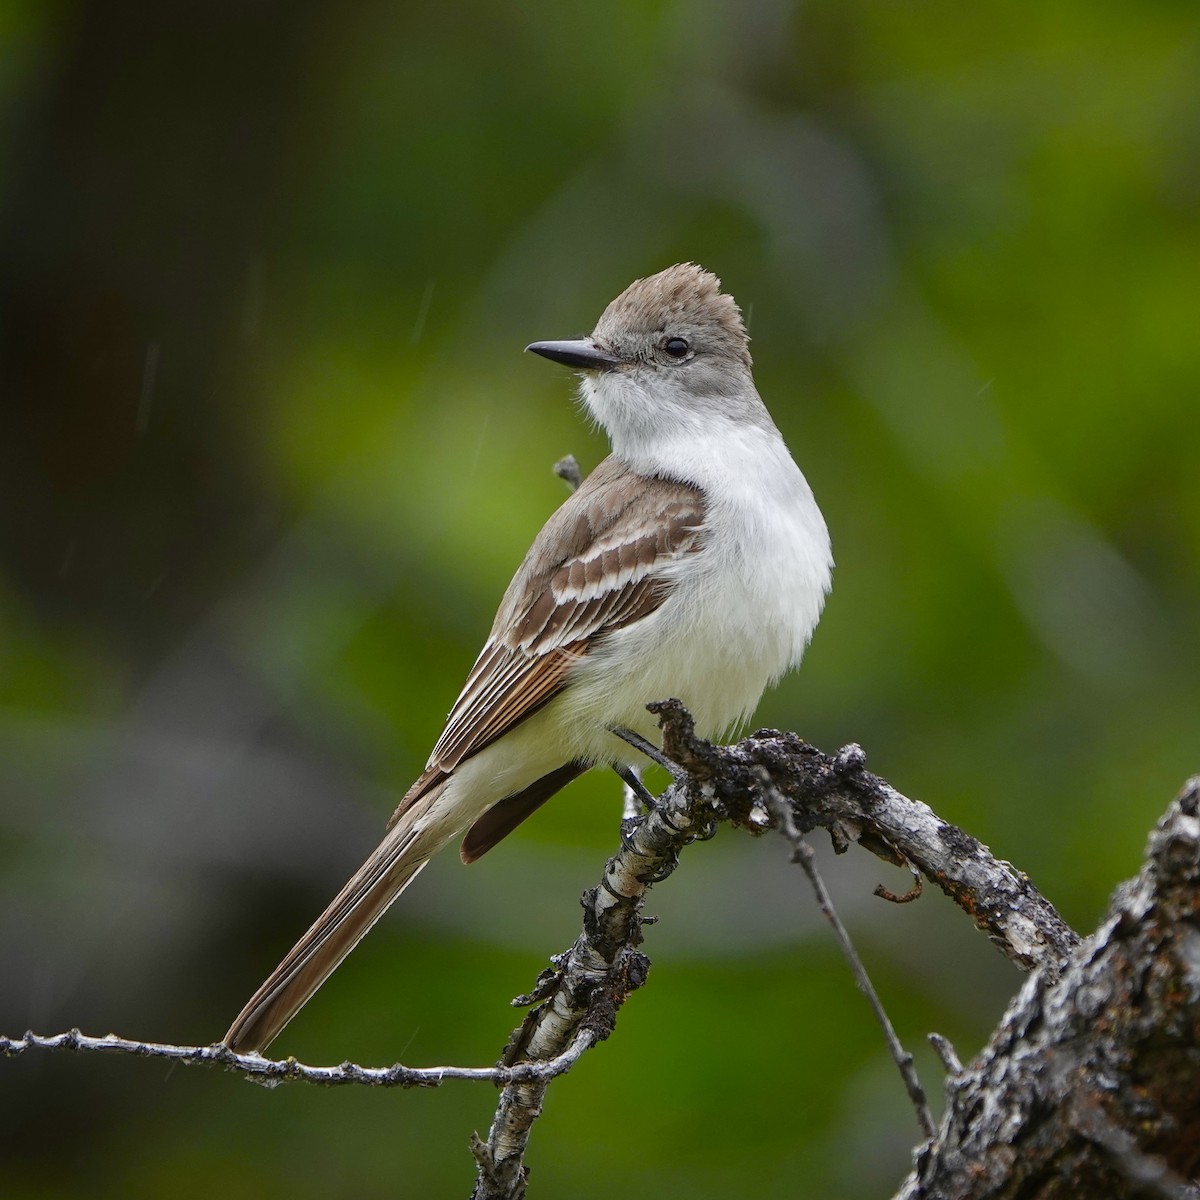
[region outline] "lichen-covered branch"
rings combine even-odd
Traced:
[[[819,827],[828,830],[839,852],[855,842],[891,863],[910,867],[938,886],[986,932],[1000,951],[1023,971],[1039,967],[1053,973],[1081,940],[1027,877],[1007,862],[996,859],[984,844],[938,816],[929,806],[905,796],[865,768],[865,755],[857,745],[849,745],[831,757],[791,733],[763,729],[732,747],[715,746],[693,737],[689,715],[676,701],[654,706],[663,716],[665,753],[698,781],[709,783],[722,810],[736,823],[757,831],[763,827],[756,813],[763,778],[793,805],[796,823],[803,834]]]
[[[935,882],[964,908],[1013,962],[1025,969],[1040,965],[1053,972],[1079,940],[1040,893],[1009,864],[995,860],[985,846],[863,769],[864,756],[856,745],[830,757],[791,734],[763,731],[729,748],[695,738],[690,716],[677,700],[650,706],[661,718],[664,754],[684,771],[642,820],[625,824],[622,849],[608,862],[600,885],[584,894],[584,925],[578,941],[540,979],[531,1001],[537,1005],[514,1033],[502,1061],[508,1065],[557,1055],[578,1029],[591,1027],[599,1040],[609,1035],[620,1003],[644,980],[648,962],[638,949],[642,941],[639,914],[647,890],[672,872],[682,849],[692,840],[710,835],[721,819],[757,833],[771,827],[771,811],[781,800],[789,806],[794,833],[826,827],[840,849],[855,840],[887,860],[913,866]],[[549,1081],[534,1080],[505,1087],[486,1142],[477,1138],[472,1145],[480,1168],[472,1200],[518,1200],[525,1195],[524,1149]]]
[[[1141,874],[1117,890],[1101,928],[1077,948],[1059,972],[1038,971],[1016,997],[984,1052],[948,1085],[948,1108],[936,1140],[922,1151],[897,1200],[1067,1200],[1071,1198],[1200,1197],[1195,1178],[1200,1170],[1200,777],[1190,781],[1152,833]]]
[[[501,1063],[539,1062],[558,1056],[580,1029],[591,1029],[598,1041],[612,1033],[617,1011],[628,995],[645,981],[650,961],[641,953],[641,908],[648,889],[674,871],[680,851],[692,841],[710,836],[716,829],[716,810],[703,790],[676,783],[660,799],[656,808],[640,819],[622,823],[622,848],[608,861],[599,885],[583,894],[584,924],[576,943],[539,978],[534,993],[517,1001],[535,1004],[506,1047]],[[479,1167],[473,1200],[517,1200],[525,1194],[524,1150],[532,1124],[540,1112],[547,1081],[531,1080],[505,1086],[486,1142],[476,1139],[472,1145]]]

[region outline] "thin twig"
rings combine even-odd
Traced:
[[[865,996],[882,1030],[925,1135],[929,1140],[935,1136],[936,1128],[924,1090],[917,1076],[912,1056],[903,1047],[846,929],[838,915],[815,862],[815,857],[811,846],[797,827],[790,807],[771,784],[764,770],[762,774],[764,802],[777,828],[793,846],[792,860],[800,865],[806,874],[815,893],[820,909],[832,928],[859,988]]]
[[[478,1081],[504,1086],[533,1081],[546,1082],[570,1069],[596,1039],[595,1032],[584,1027],[561,1053],[544,1061],[480,1068],[449,1066],[415,1068],[397,1064],[387,1067],[365,1067],[348,1061],[336,1066],[310,1066],[293,1059],[273,1060],[256,1055],[237,1054],[224,1045],[192,1046],[138,1041],[111,1034],[101,1037],[87,1036],[77,1029],[55,1035],[40,1035],[27,1031],[20,1039],[0,1035],[0,1055],[11,1057],[36,1049],[125,1054],[141,1057],[164,1058],[190,1065],[218,1065],[243,1074],[252,1081],[271,1087],[283,1082],[303,1082],[323,1086],[362,1085],[376,1087],[427,1088],[440,1086],[447,1080]]]

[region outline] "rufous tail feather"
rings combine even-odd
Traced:
[[[223,1038],[223,1043],[238,1053],[262,1052],[291,1020],[453,833],[431,836],[430,831],[414,827],[417,813],[410,810],[387,833],[384,839],[251,998]]]

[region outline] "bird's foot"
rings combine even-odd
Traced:
[[[687,776],[687,772],[675,762],[665,756],[662,750],[633,730],[623,727],[615,726],[610,728],[610,732],[625,741],[668,772],[675,782]]]
[[[638,817],[637,804],[641,805],[644,811],[649,812],[657,809],[657,799],[646,787],[636,770],[628,766],[614,766],[614,771],[625,784],[625,807],[623,816],[626,820]]]

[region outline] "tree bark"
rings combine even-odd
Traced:
[[[987,1047],[965,1071],[947,1082],[948,1108],[935,1141],[918,1152],[914,1169],[895,1200],[1056,1200],[1081,1196],[1122,1200],[1153,1196],[1196,1197],[1195,1177],[1200,1168],[1200,778],[1192,779],[1152,833],[1141,874],[1117,889],[1103,925],[1071,954],[1060,972],[1039,969],[1016,997]]]

